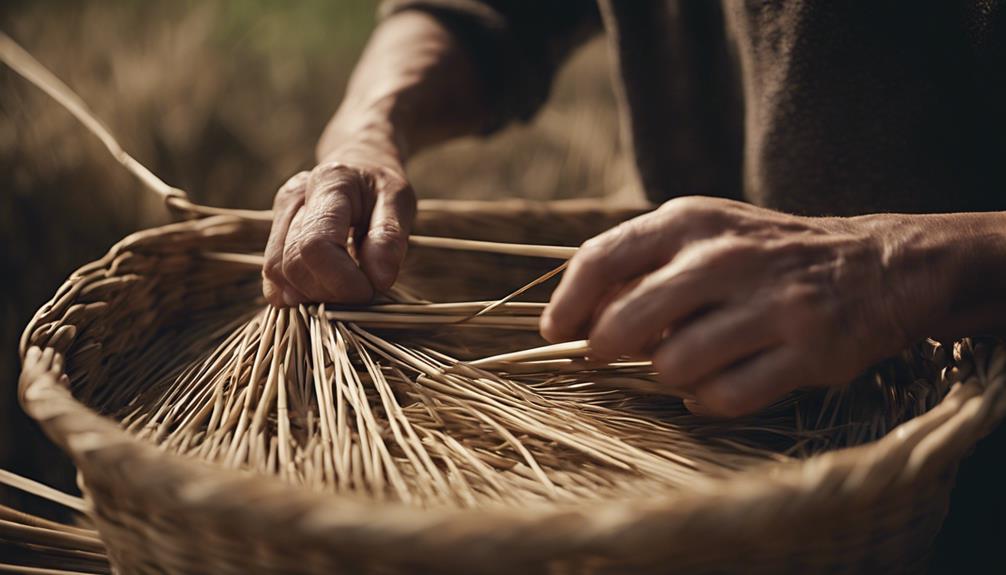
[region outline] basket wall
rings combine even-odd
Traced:
[[[955,376],[964,380],[940,405],[875,443],[816,456],[807,461],[752,470],[739,478],[685,493],[580,506],[483,511],[423,510],[302,491],[271,478],[222,469],[168,454],[135,439],[70,395],[62,376],[105,378],[113,393],[117,365],[136,347],[150,344],[160,327],[212,309],[221,302],[257,294],[257,275],[222,273],[211,298],[186,282],[194,266],[230,264],[202,260],[201,251],[259,251],[268,232],[264,223],[223,216],[147,230],[126,238],[105,257],[74,274],[26,330],[22,351],[26,360],[20,387],[22,405],[75,461],[113,564],[123,572],[221,573],[496,572],[759,572],[768,573],[913,571],[922,566],[943,517],[957,461],[1003,416],[1006,349],[978,346],[973,358],[965,352]],[[574,245],[634,212],[575,205],[555,211],[537,207],[431,204],[423,212],[416,232],[434,235]],[[414,251],[407,265],[404,281],[437,300],[499,296],[549,267],[548,262],[490,260],[494,282],[485,286],[485,256]],[[27,353],[30,346],[51,350],[50,354]]]

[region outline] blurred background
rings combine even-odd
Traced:
[[[174,1],[163,0],[71,1],[40,0],[4,3],[0,11],[1,28],[79,93],[132,155],[171,184],[186,190],[201,204],[268,209],[275,191],[292,173],[312,166],[314,143],[337,106],[354,63],[375,23],[376,3],[371,0],[305,0],[294,3],[247,0]],[[21,412],[16,402],[17,340],[31,316],[75,268],[102,255],[115,242],[134,230],[167,222],[164,206],[113,161],[98,141],[49,98],[5,67],[0,70],[0,397],[0,466],[66,490],[75,490],[72,469],[63,457]],[[604,43],[595,40],[579,51],[561,73],[548,106],[527,126],[514,126],[490,138],[458,141],[415,158],[407,170],[420,197],[484,199],[510,197],[542,199],[634,194],[620,147]],[[9,491],[0,493],[2,501],[31,509],[37,504]]]

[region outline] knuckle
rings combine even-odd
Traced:
[[[308,189],[312,191],[329,191],[358,186],[361,179],[361,173],[356,169],[346,164],[338,162],[328,162],[317,165],[310,173],[308,183]]]
[[[705,208],[706,200],[699,196],[684,196],[669,200],[662,205],[660,211],[669,212],[679,215],[702,212]]]
[[[398,223],[389,221],[371,227],[367,233],[367,241],[379,246],[383,250],[388,250],[392,255],[399,258],[404,256],[405,248],[406,244],[404,231]]]
[[[327,202],[334,202],[331,206],[338,206],[337,210],[349,212],[350,218],[355,221],[371,209],[369,200],[372,183],[356,168],[340,163],[331,163],[319,164],[312,172],[307,190],[308,202],[313,198],[325,197]],[[326,221],[326,214],[321,214],[313,224],[323,228],[330,223]],[[336,214],[328,214],[334,218]]]
[[[604,256],[610,253],[614,247],[631,241],[640,235],[650,222],[645,215],[637,218],[623,222],[600,234],[589,239],[582,244],[580,251],[584,251],[592,256]]]
[[[315,166],[310,173],[311,180],[328,179],[335,179],[349,177],[353,177],[358,174],[357,170],[349,165],[341,162],[324,162]]]
[[[655,212],[652,212],[624,221],[596,237],[597,241],[609,249],[613,246],[630,243],[648,236],[661,235],[666,231],[666,221]]]
[[[398,170],[385,166],[380,166],[372,169],[372,173],[375,180],[380,188],[387,193],[400,193],[408,191],[411,192],[411,187],[405,176]]]
[[[303,186],[307,183],[310,173],[306,171],[301,171],[296,174],[287,180],[279,190],[277,194],[287,195],[294,194],[302,190]]]
[[[576,255],[581,257],[581,259],[589,259],[597,256],[603,253],[605,241],[600,235],[587,240],[581,246]]]
[[[275,196],[273,204],[275,209],[279,209],[298,199],[304,194],[304,190],[308,180],[308,172],[300,172],[289,179],[280,187]]]
[[[662,205],[660,209],[664,215],[676,220],[680,220],[680,224],[702,228],[716,226],[720,221],[720,213],[718,204],[709,198],[698,196],[685,196],[670,200]]]
[[[282,282],[284,278],[282,270],[282,261],[278,258],[271,258],[265,262],[262,272],[265,278],[275,283]]]
[[[578,252],[570,261],[566,272],[568,276],[578,276],[582,275],[586,276],[593,275],[598,266],[593,257],[585,253]]]
[[[595,267],[603,265],[607,259],[610,251],[609,246],[610,240],[604,236],[598,236],[588,240],[582,244],[570,262],[570,267],[579,268],[585,270],[589,270]]]

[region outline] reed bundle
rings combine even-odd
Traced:
[[[259,267],[271,214],[199,206],[131,159],[71,91],[4,36],[0,40],[3,59],[81,118],[119,160],[188,221],[136,233],[113,247],[105,257],[79,269],[36,315],[21,340],[25,369],[20,388],[22,405],[75,460],[81,472],[90,515],[116,568],[138,572],[500,571],[663,571],[668,560],[683,570],[801,571],[814,567],[891,568],[917,565],[939,524],[949,487],[947,469],[1006,412],[1006,348],[960,342],[951,351],[927,341],[876,367],[845,389],[799,391],[755,416],[728,422],[692,416],[677,397],[663,396],[648,361],[592,362],[585,341],[546,347],[534,332],[543,303],[516,299],[540,296],[563,267],[541,266],[540,258],[566,259],[575,247],[495,243],[490,233],[540,242],[542,235],[574,243],[629,214],[607,210],[579,211],[580,221],[542,208],[420,210],[419,232],[481,236],[478,241],[416,235],[399,287],[371,306],[271,308],[261,299]],[[722,554],[726,542],[743,552]]]
[[[263,307],[250,299],[161,331],[154,341],[118,358],[107,372],[71,380],[71,389],[85,404],[120,421],[127,431],[168,451],[240,469],[250,469],[314,488],[418,505],[472,506],[577,501],[659,492],[707,480],[769,460],[784,460],[797,450],[846,430],[851,441],[854,422],[840,420],[842,393],[802,429],[795,420],[799,399],[793,397],[753,420],[718,424],[691,416],[678,400],[625,392],[624,388],[659,390],[648,362],[590,363],[579,344],[528,350],[465,362],[436,349],[437,329],[458,321],[457,309],[474,309],[479,303],[383,305],[363,310],[329,311],[324,305],[286,309]],[[479,317],[488,320],[537,319],[538,305],[506,307]],[[523,324],[485,323],[475,329],[525,329]],[[860,429],[855,441],[873,439],[886,429],[876,428],[870,432]],[[932,392],[928,386],[908,387],[900,393]],[[384,329],[367,330],[352,318]],[[919,399],[909,396],[898,399],[901,404]]]

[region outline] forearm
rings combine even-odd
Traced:
[[[897,285],[896,296],[902,303],[897,306],[901,311],[907,337],[916,338],[931,336],[949,339],[974,335],[1006,335],[1006,213],[989,212],[953,214],[864,216],[884,236],[885,258],[890,284]]]
[[[383,21],[374,32],[351,78],[344,100],[328,125],[317,146],[318,161],[322,160],[349,141],[374,149],[376,153],[392,155],[402,164],[409,156],[426,147],[456,137],[478,132],[486,116],[484,90],[471,60],[449,30],[431,16],[417,11],[404,11]]]

